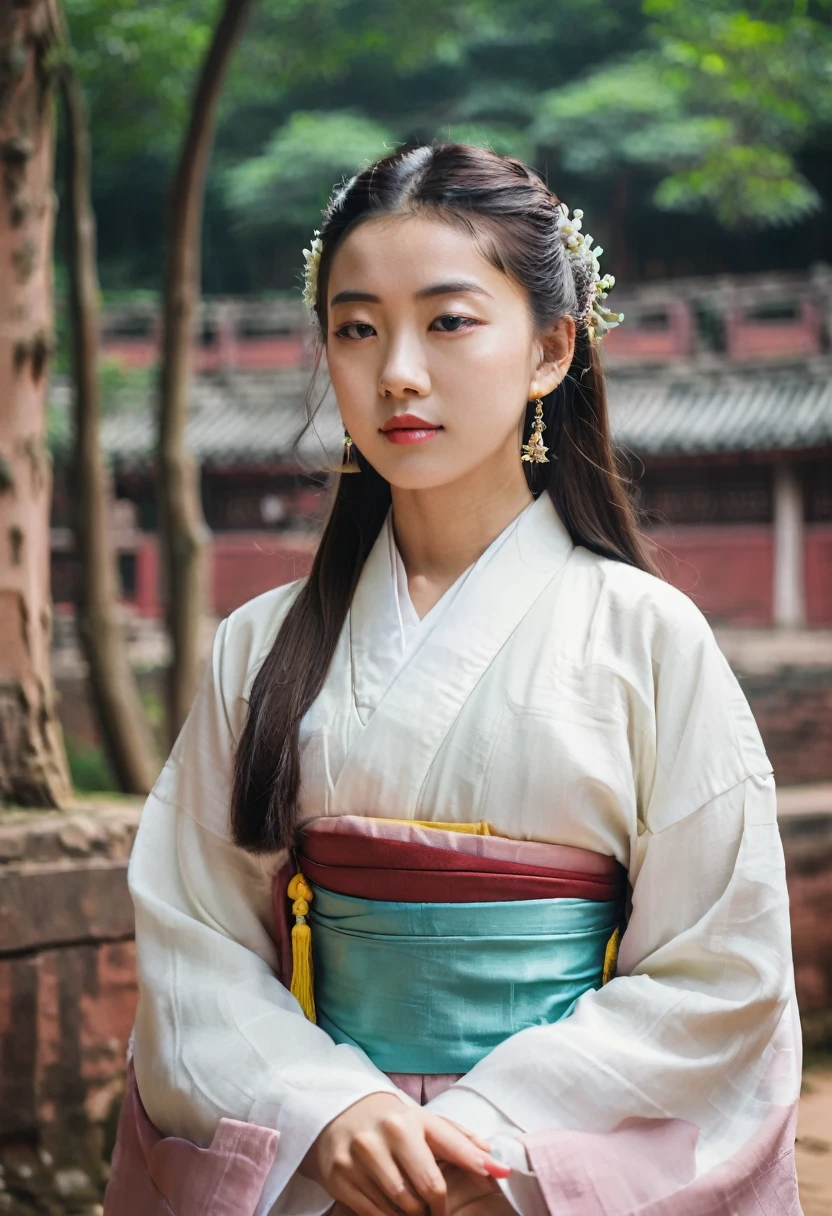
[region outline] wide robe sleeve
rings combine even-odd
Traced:
[[[140,999],[134,1033],[134,1067],[142,1105],[160,1132],[207,1147],[223,1117],[279,1131],[278,1149],[257,1211],[309,1216],[325,1211],[332,1201],[321,1186],[296,1174],[300,1161],[324,1126],[353,1103],[372,1092],[389,1091],[410,1102],[362,1052],[348,1045],[336,1045],[325,1032],[305,1018],[297,1001],[276,977],[278,962],[271,930],[271,879],[280,854],[257,858],[236,847],[229,838],[229,800],[233,750],[246,712],[243,688],[257,640],[249,619],[233,616],[220,625],[209,664],[185,726],[143,810],[129,866],[129,886],[135,907]]]
[[[572,1014],[556,1024],[526,1028],[504,1041],[453,1087],[430,1102],[428,1107],[469,1127],[517,1133],[551,1212],[560,1216],[717,1216],[800,1213],[793,1167],[794,1111],[799,1090],[800,1052],[792,972],[787,893],[772,771],[745,698],[698,610],[671,597],[673,617],[656,630],[645,656],[643,686],[632,680],[629,730],[638,817],[629,845],[632,912],[624,935],[615,979],[579,999]],[[534,1211],[534,1190],[511,1197],[525,1216]]]

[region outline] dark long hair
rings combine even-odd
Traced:
[[[557,227],[558,201],[536,171],[515,159],[463,144],[428,144],[390,154],[358,174],[334,195],[323,217],[316,311],[323,342],[327,331],[327,283],[333,255],[345,237],[361,223],[383,214],[413,212],[431,214],[468,232],[491,263],[526,288],[536,331],[542,335],[568,314],[577,324],[574,358],[565,380],[543,400],[551,460],[546,464],[524,464],[532,493],[548,492],[574,543],[615,560],[653,571],[611,445],[603,372],[585,326],[592,283],[567,259]],[[391,501],[390,486],[357,451],[361,475],[341,477],[310,575],[294,598],[271,649],[254,680],[247,719],[236,751],[232,798],[232,829],[236,843],[254,853],[292,846],[300,782],[299,722],[323,687],[361,569],[385,519]],[[534,407],[530,403],[526,420],[527,434]]]

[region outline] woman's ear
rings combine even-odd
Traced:
[[[546,334],[539,338],[536,347],[539,361],[531,379],[529,389],[529,400],[542,397],[551,392],[559,385],[566,375],[573,359],[576,333],[576,326],[573,318],[568,315],[561,318]]]

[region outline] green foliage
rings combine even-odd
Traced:
[[[223,95],[206,201],[204,271],[207,291],[242,291],[297,282],[300,242],[312,232],[334,184],[400,141],[459,139],[523,157],[565,182],[570,197],[608,199],[624,177],[643,205],[667,212],[700,212],[715,229],[746,231],[798,223],[823,206],[818,186],[805,175],[804,152],[832,136],[832,39],[829,0],[560,0],[557,5],[539,0],[420,0],[258,0]],[[77,61],[89,97],[102,280],[107,289],[158,283],[165,192],[200,64],[221,0],[65,0]]]
[[[181,138],[196,74],[210,39],[212,27],[221,6],[219,0],[64,0],[76,67],[87,94],[97,158],[105,159],[109,165],[140,153],[170,156]]]
[[[98,365],[99,384],[101,396],[101,416],[106,417],[114,414],[129,412],[131,408],[143,407],[150,397],[157,374],[155,367],[126,368],[115,358],[102,358]]]
[[[53,460],[65,458],[69,451],[72,435],[70,413],[63,403],[59,405],[55,402],[53,393],[47,403],[46,435],[45,439],[47,448]]]
[[[662,210],[708,210],[726,228],[793,224],[822,206],[820,196],[799,171],[792,153],[822,120],[826,95],[832,82],[832,42],[803,17],[781,27],[750,19],[746,13],[713,11],[717,5],[688,7],[663,0],[647,0],[652,12],[661,8],[665,24],[652,28],[657,47],[593,72],[573,84],[544,93],[531,131],[538,145],[558,148],[566,170],[581,175],[606,175],[625,162],[663,170],[653,200]]]
[[[65,734],[65,743],[72,784],[77,793],[113,792],[119,789],[102,749],[98,747],[88,747],[75,740],[71,735]]]
[[[367,165],[397,146],[398,142],[390,128],[351,111],[346,110],[327,113],[297,111],[271,138],[262,153],[228,170],[226,177],[227,200],[241,227],[272,229],[276,222],[304,231],[310,225],[310,221],[325,205],[336,180],[352,174],[362,165]]]
[[[535,159],[535,147],[529,135],[521,129],[508,123],[461,122],[449,123],[436,129],[435,136],[444,141],[466,143],[480,147],[487,147],[501,155],[509,155],[531,162]]]
[[[645,9],[653,19],[654,60],[675,92],[680,107],[689,121],[708,116],[722,120],[722,134],[712,145],[682,159],[683,167],[660,182],[655,197],[659,207],[711,210],[725,227],[765,226],[794,223],[823,205],[819,194],[800,172],[795,154],[815,133],[832,122],[832,37],[826,4],[814,5],[794,0],[770,0],[757,6],[757,15],[727,0],[646,0]]]
[[[327,202],[334,187],[359,170],[399,146],[400,141],[393,129],[349,110],[322,113],[296,111],[269,141],[262,154],[229,169],[226,174],[226,200],[240,227],[272,231],[276,223],[292,227],[304,234]],[[435,133],[441,138],[490,147],[500,153],[530,158],[535,150],[529,138],[508,123],[450,123]]]
[[[618,162],[634,159],[629,142],[637,139],[652,150],[655,129],[669,125],[678,127],[685,122],[675,93],[649,58],[643,55],[629,61],[592,74],[576,82],[541,94],[537,116],[531,124],[530,132],[536,146],[558,147],[565,170],[579,174],[605,174]]]
[[[762,145],[729,144],[717,147],[699,160],[695,167],[665,177],[656,190],[655,199],[659,206],[668,210],[694,211],[703,208],[710,209],[726,228],[739,228],[749,222],[764,226],[790,226],[820,208],[821,201],[817,191],[797,172],[793,161],[785,152]]]

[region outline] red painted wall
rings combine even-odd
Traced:
[[[312,536],[261,533],[216,533],[214,537],[212,580],[214,609],[217,615],[224,616],[246,601],[270,589],[287,583],[306,574],[311,567],[316,541]]]
[[[673,528],[651,530],[650,536],[658,544],[660,562],[669,581],[689,595],[714,623],[729,622],[736,625],[769,626],[772,620],[773,534],[770,525],[744,525],[677,525]]]
[[[193,355],[196,373],[204,373],[227,367],[248,370],[303,367],[307,361],[307,345],[304,335],[288,335],[272,337],[236,339],[208,347],[195,345]],[[103,348],[104,356],[119,363],[125,369],[151,367],[156,364],[159,353],[159,340],[149,337],[134,339],[113,339],[105,341]]]
[[[683,525],[651,530],[650,535],[659,547],[658,557],[667,578],[690,596],[713,622],[752,627],[771,627],[773,616],[773,532],[769,525]],[[210,584],[215,614],[223,616],[251,598],[306,574],[311,566],[316,541],[312,533],[215,532],[210,555]],[[805,537],[805,588],[808,625],[832,627],[832,523],[807,525]],[[145,535],[136,552],[136,607],[143,618],[161,615],[158,556],[155,536]]]
[[[769,525],[678,525],[673,528],[652,530],[650,535],[660,546],[660,558],[669,581],[690,595],[713,622],[755,627],[770,627],[773,622],[773,532]],[[805,592],[807,625],[828,627],[832,625],[832,523],[807,525],[805,535]]]
[[[258,532],[216,532],[209,553],[209,584],[214,612],[219,616],[224,616],[259,594],[303,576],[311,567],[316,542],[313,536],[305,534]],[[145,535],[136,553],[136,606],[141,617],[161,616],[162,610],[157,542],[155,535]]]
[[[806,606],[807,622],[811,625],[832,625],[832,523],[807,525],[805,540],[806,568]]]

